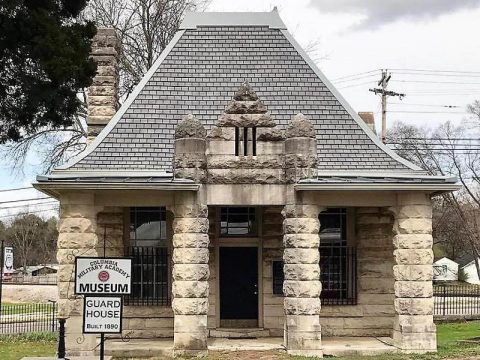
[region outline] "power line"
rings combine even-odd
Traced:
[[[480,76],[480,71],[463,71],[443,70],[433,70],[421,69],[395,68],[391,68],[387,70],[396,71],[404,71],[419,72],[438,73],[451,73],[470,74],[479,74]]]
[[[479,85],[480,83],[480,82],[466,82],[446,81],[438,81],[420,80],[392,80],[396,82],[409,83],[428,83],[447,84],[453,84],[472,85]]]
[[[368,78],[375,77],[378,75],[376,74],[369,74],[371,75],[362,76],[354,78],[340,80],[332,81],[333,82],[337,83],[335,84],[341,83],[354,81]]]
[[[22,213],[18,213],[10,215],[4,215],[0,216],[0,219],[3,218],[15,217],[15,216],[23,214],[27,214],[38,213],[50,211],[57,211],[59,210],[58,207],[53,208],[47,209],[32,211],[30,211]]]
[[[26,199],[16,200],[6,201],[0,202],[0,204],[4,204],[13,203],[29,201],[34,201],[47,199],[51,199],[51,197],[42,197],[38,198],[34,198]]]
[[[396,103],[394,102],[389,104],[393,105],[412,106],[432,107],[453,108],[460,108],[464,106],[452,105],[440,105],[426,104],[408,103]]]
[[[354,77],[361,75],[363,75],[371,73],[380,71],[380,69],[374,69],[376,70],[372,70],[364,72],[352,74],[336,78],[332,80],[333,82],[336,81],[347,78]]]
[[[31,186],[29,187],[24,187],[16,188],[8,189],[0,190],[0,192],[8,192],[22,190],[29,189],[33,189],[35,188]]]
[[[367,85],[367,84],[370,85],[373,83],[371,82],[377,82],[373,80],[370,81],[357,84],[348,85],[348,86],[339,87],[336,89],[340,89],[338,90],[349,88],[358,86]]]
[[[24,208],[28,206],[41,206],[53,204],[58,204],[58,202],[56,201],[49,201],[45,202],[32,204],[19,205],[7,207],[0,207],[0,211],[3,210],[11,209],[16,208]]]
[[[412,111],[392,110],[388,110],[388,112],[393,113],[419,113],[438,114],[467,114],[467,112],[449,112],[431,111]]]

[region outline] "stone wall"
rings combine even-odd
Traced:
[[[328,336],[391,336],[394,318],[393,259],[393,236],[392,232],[393,218],[386,208],[373,208],[361,207],[355,209],[355,237],[354,242],[357,249],[357,305],[323,306],[320,315],[323,335]]]
[[[272,276],[273,272],[272,265],[272,261],[282,261],[283,249],[283,228],[282,230],[283,217],[281,213],[282,207],[276,206],[262,208],[262,237],[261,241],[262,245],[262,251],[263,301],[263,328],[269,330],[270,336],[283,336],[284,326],[284,320],[283,295],[273,295],[273,281]]]

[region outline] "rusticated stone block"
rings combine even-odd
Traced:
[[[199,120],[195,118],[195,116],[191,114],[188,114],[178,123],[175,129],[175,139],[186,138],[206,138],[206,130]]]
[[[172,293],[174,297],[183,298],[207,298],[209,294],[209,286],[208,281],[185,281],[175,280],[172,285]]]
[[[209,268],[208,264],[175,264],[173,267],[173,280],[197,281],[204,280],[208,280],[209,276]]]
[[[286,218],[311,218],[313,219],[318,218],[320,211],[324,209],[316,205],[285,205],[282,211],[282,215]]]
[[[304,115],[301,113],[297,113],[289,123],[287,127],[286,134],[287,138],[301,137],[314,138],[316,137],[316,133],[313,125],[311,121]]]
[[[286,315],[319,315],[321,306],[319,297],[311,298],[284,297],[284,309]]]
[[[231,114],[225,113],[220,116],[218,121],[216,125],[220,127],[275,127],[276,125],[271,116],[268,112],[267,113],[255,114]]]
[[[208,264],[209,252],[208,248],[174,248],[173,253],[173,260],[174,264]]]
[[[183,315],[177,314],[174,318],[174,326],[175,332],[183,332],[187,333],[194,332],[202,332],[206,330],[207,326],[207,316],[203,315]]]
[[[267,111],[266,107],[261,101],[257,99],[258,100],[247,101],[243,101],[233,100],[228,103],[225,112],[231,114],[251,114],[266,113]]]
[[[320,317],[316,315],[285,315],[285,322],[288,328],[293,329],[300,329],[304,331],[310,331],[321,332]]]
[[[318,280],[320,275],[320,268],[318,263],[316,264],[284,264],[284,280],[299,280],[303,281],[312,280]]]
[[[396,281],[394,286],[395,290],[395,295],[400,298],[429,298],[433,296],[433,286],[432,282],[428,281]]]
[[[394,273],[394,277],[396,281],[432,281],[433,277],[433,269],[432,265],[394,265],[393,269]]]
[[[436,351],[437,347],[436,338],[436,333],[405,333],[394,330],[393,333],[393,344],[397,347],[407,352],[423,352]]]
[[[284,296],[291,297],[307,298],[311,298],[320,296],[321,289],[321,285],[320,281],[299,281],[285,280],[283,284],[283,288]]]
[[[415,332],[419,333],[426,332],[435,332],[436,328],[433,319],[433,315],[404,315],[400,314],[396,316],[394,323],[393,329],[404,332]]]
[[[191,233],[181,233],[173,235],[173,248],[207,248],[209,244],[209,234]]]
[[[172,308],[175,315],[207,315],[208,311],[208,298],[202,298],[174,298],[172,301]]]
[[[71,232],[73,233],[60,233],[59,235],[57,244],[59,249],[79,249],[90,248],[94,247],[97,243],[98,239],[96,234],[90,233],[77,233]]]
[[[433,260],[433,250],[429,249],[398,249],[394,251],[394,256],[396,264],[401,265],[417,265],[432,264]]]
[[[432,207],[429,203],[429,205],[409,205],[401,206],[399,209],[398,214],[398,218],[432,218]]]
[[[175,234],[186,233],[207,233],[208,229],[209,223],[207,218],[176,218],[173,222],[173,230]]]
[[[434,303],[433,298],[395,298],[395,310],[397,314],[404,315],[430,315],[433,313],[433,309]]]
[[[285,218],[283,225],[285,234],[318,234],[320,229],[320,224],[318,219],[314,218]]]
[[[319,235],[315,234],[285,234],[283,238],[283,242],[285,247],[290,248],[318,248],[320,244],[320,239]]]
[[[283,256],[283,259],[286,264],[318,264],[320,255],[318,249],[285,248]]]
[[[431,249],[433,245],[433,238],[431,234],[398,234],[394,236],[393,241],[394,247],[398,249]]]
[[[432,234],[432,223],[431,219],[427,218],[409,218],[401,219],[401,218],[397,220],[397,225],[396,229],[398,234]]]
[[[91,233],[95,232],[95,224],[90,219],[81,217],[69,217],[65,218],[61,218],[58,223],[57,228],[60,233]]]

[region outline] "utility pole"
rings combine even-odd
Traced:
[[[393,91],[388,91],[387,89],[388,83],[392,75],[386,69],[382,71],[382,75],[380,80],[377,85],[382,87],[380,88],[368,89],[375,94],[381,94],[382,114],[382,127],[381,138],[383,143],[386,143],[386,136],[387,128],[386,130],[387,101],[387,96],[398,96],[400,100],[407,95],[401,93],[397,93]]]

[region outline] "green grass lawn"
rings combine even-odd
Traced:
[[[55,334],[41,333],[34,334],[13,336],[0,336],[0,360],[19,360],[26,356],[55,356],[57,346]]]

